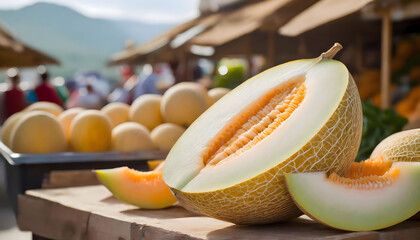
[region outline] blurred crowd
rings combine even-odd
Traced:
[[[216,65],[212,65],[208,63],[196,64],[189,69],[184,69],[185,67],[175,62],[171,63],[146,64],[142,66],[141,71],[136,72],[137,68],[134,66],[126,65],[119,68],[120,77],[116,86],[110,87],[110,81],[102,77],[99,73],[93,72],[89,72],[77,73],[73,78],[67,79],[60,77],[56,77],[51,80],[46,66],[39,66],[37,69],[36,79],[31,79],[32,85],[27,82],[21,82],[21,75],[19,69],[15,68],[11,68],[7,70],[7,86],[0,89],[0,124],[13,114],[22,110],[27,106],[38,101],[45,101],[55,103],[65,108],[70,108],[79,107],[87,109],[100,109],[109,102],[121,102],[130,104],[138,97],[145,94],[162,94],[169,88],[175,84],[186,80],[198,82],[208,89],[214,87],[223,87],[231,89],[243,82],[255,70],[248,72],[246,64],[241,60],[223,59]],[[260,69],[257,71],[261,70],[262,64],[252,64]]]

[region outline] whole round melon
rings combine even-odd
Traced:
[[[211,100],[209,106],[213,105],[216,102],[230,91],[230,89],[226,88],[218,87],[220,88],[214,88],[208,91],[208,95]]]
[[[144,126],[138,123],[132,122],[127,122],[119,125],[112,130],[112,150],[117,151],[131,151],[148,150],[152,150],[156,149],[150,136],[149,130]]]
[[[207,89],[202,84],[195,82],[182,82],[177,84],[179,86],[181,86],[194,89],[200,92],[203,97],[205,98],[207,106],[209,106],[212,104],[212,100],[208,93]]]
[[[70,108],[61,113],[58,117],[58,119],[62,125],[64,129],[67,139],[71,138],[70,137],[70,127],[73,120],[76,116],[84,110],[83,108]]]
[[[151,138],[155,145],[161,150],[170,150],[179,138],[184,132],[185,130],[186,129],[178,125],[170,123],[164,123],[155,128],[151,133]]]
[[[415,129],[399,132],[394,134],[381,141],[381,143],[377,145],[371,155],[371,158],[378,157],[376,156],[381,155],[388,159],[392,161],[419,162],[420,162],[420,128]]]
[[[55,103],[43,101],[39,101],[41,102],[36,102],[30,105],[23,110],[26,111],[32,111],[39,110],[48,112],[56,116],[57,117],[63,112],[63,108]]]
[[[192,124],[207,108],[206,100],[201,92],[197,89],[189,86],[185,84],[177,84],[166,91],[162,98],[161,107],[161,111],[164,121],[176,124],[183,126],[188,126]]]
[[[26,112],[19,112],[12,115],[8,118],[6,120],[1,128],[1,140],[7,147],[11,148],[11,145],[10,140],[13,128],[18,121],[25,113]]]
[[[14,152],[31,154],[40,153],[45,153],[64,152],[67,147],[67,143],[63,127],[59,122],[55,116],[50,113],[43,111],[33,111],[26,113],[21,117],[13,128],[10,140],[11,148]]]
[[[129,113],[130,107],[128,104],[119,102],[114,102],[108,104],[101,109],[102,113],[103,112],[110,118],[111,122],[113,128],[117,126],[122,123],[129,121]]]
[[[228,93],[197,119],[183,134],[168,154],[163,171],[163,178],[183,206],[194,211],[198,211],[209,216],[238,224],[261,224],[288,220],[301,214],[288,193],[283,177],[286,173],[322,171],[345,174],[356,157],[361,140],[362,130],[362,116],[361,101],[354,80],[343,63],[330,59],[342,46],[337,44],[331,49],[317,58],[289,62],[270,69],[253,77]]]
[[[106,151],[110,149],[111,145],[111,136],[112,126],[110,121],[108,117],[102,112],[98,110],[85,110],[77,115],[73,120],[70,127],[70,144],[73,150],[79,152],[95,152]]]
[[[145,126],[150,130],[151,130],[163,122],[161,114],[161,110],[160,108],[162,96],[155,94],[146,94],[137,98],[130,107],[129,116],[130,121],[136,122],[141,124]]]

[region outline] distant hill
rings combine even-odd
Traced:
[[[72,9],[62,6],[49,3],[37,3],[17,10],[0,10],[0,23],[3,25],[23,42],[35,48],[45,52],[58,59],[61,63],[61,67],[50,67],[53,76],[62,75],[60,76],[69,77],[79,70],[96,70],[108,77],[115,79],[117,76],[114,69],[105,67],[106,62],[112,54],[123,49],[126,39],[132,39],[138,44],[146,41],[174,26],[175,25],[156,24],[127,20],[117,20],[93,18],[87,17]]]

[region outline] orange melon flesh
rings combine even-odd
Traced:
[[[161,168],[158,165],[159,171],[142,172],[126,167],[115,168],[113,169],[97,170],[95,171],[101,183],[117,198],[122,201],[141,208],[148,209],[159,209],[168,207],[172,205],[177,201],[166,184],[165,183],[162,178]]]
[[[203,156],[204,164],[208,166],[220,164],[229,160],[250,149],[256,144],[272,133],[283,122],[288,119],[293,112],[299,107],[305,95],[306,86],[304,77],[298,77],[287,82],[271,90],[262,96],[257,102],[253,104],[242,114],[233,119],[226,125],[225,130],[220,132],[209,145],[211,146],[205,151]]]
[[[401,162],[393,163],[388,160],[384,160],[381,155],[376,158],[353,164],[348,173],[343,177],[333,173],[328,178],[324,172],[286,174],[285,179],[290,194],[300,209],[313,219],[337,229],[353,231],[370,231],[389,227],[405,220],[416,214],[420,209],[420,167],[420,163],[408,162]]]

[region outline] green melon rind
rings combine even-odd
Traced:
[[[371,155],[371,158],[381,155],[390,160],[395,162],[397,161],[416,162],[420,162],[420,129],[414,129],[393,134],[385,139],[376,147]]]
[[[285,179],[288,190],[297,206],[307,215],[311,218],[321,223],[336,229],[351,231],[371,231],[386,228],[399,223],[415,215],[420,209],[420,177],[420,164],[407,162],[402,162],[397,165],[404,171],[404,183],[411,183],[408,187],[402,189],[401,184],[394,186],[398,190],[403,189],[400,195],[395,194],[395,199],[381,197],[380,193],[381,189],[374,189],[363,191],[356,191],[356,194],[365,194],[366,201],[355,200],[357,196],[353,199],[347,196],[346,199],[339,198],[343,195],[330,188],[331,194],[327,194],[326,189],[315,191],[308,191],[308,187],[312,189],[322,185],[319,181],[327,181],[325,172],[311,173],[294,173],[285,175]],[[382,201],[368,202],[369,195],[378,198]],[[347,190],[345,186],[341,186],[340,191],[352,191],[351,189]],[[313,178],[309,178],[310,174],[312,174]],[[334,187],[339,186],[331,183]],[[393,187],[392,185],[384,188]],[[345,200],[349,200],[347,204]]]
[[[122,196],[121,195],[116,186],[116,184],[121,183],[122,176],[121,172],[125,170],[128,167],[119,167],[119,168],[96,170],[94,171],[96,174],[99,181],[118,199],[124,202],[126,202],[132,204],[137,204],[132,202],[130,199],[126,199]]]
[[[349,73],[349,79],[346,91],[337,109],[324,126],[305,146],[287,160],[282,162],[268,171],[248,180],[227,188],[215,191],[196,193],[187,193],[174,188],[170,188],[181,204],[188,209],[199,212],[215,218],[239,224],[262,224],[283,221],[296,217],[302,214],[289,195],[283,177],[285,173],[297,172],[320,171],[336,172],[343,175],[353,162],[356,156],[361,139],[362,131],[362,109],[359,94],[353,79]]]

